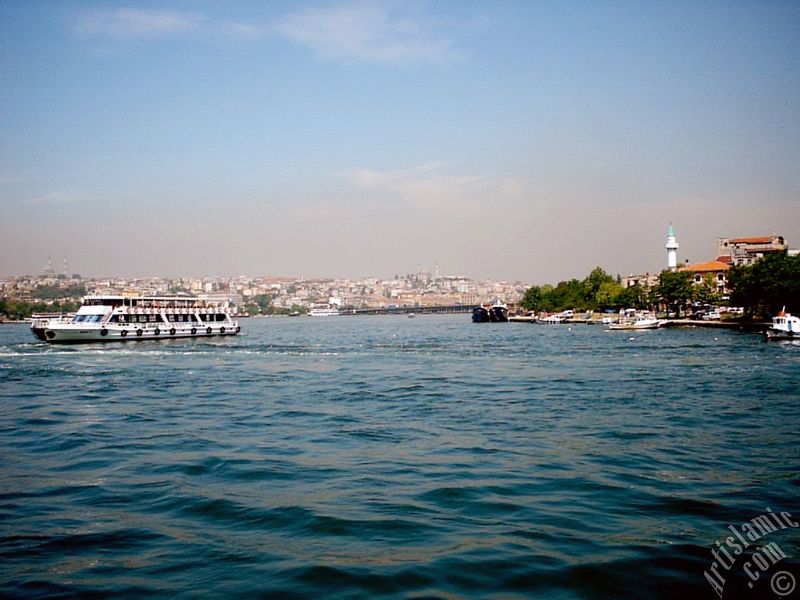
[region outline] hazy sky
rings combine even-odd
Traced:
[[[67,253],[71,271],[87,275],[214,275],[389,276],[439,264],[442,273],[542,283],[583,276],[597,264],[615,273],[658,271],[666,266],[665,237],[670,220],[675,224],[682,262],[713,259],[718,236],[781,234],[800,247],[800,2],[433,1],[361,2],[17,2],[0,2],[0,276],[40,272],[51,255],[58,269]]]

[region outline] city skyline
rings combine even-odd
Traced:
[[[780,2],[727,5],[716,3],[467,3],[417,2],[237,3],[5,3],[0,7],[2,102],[0,128],[0,276],[40,273],[50,255],[57,270],[64,253],[83,276],[271,275],[309,277],[386,277],[440,264],[443,272],[472,278],[549,283],[582,277],[597,265],[616,275],[664,269],[666,229],[672,221],[680,243],[679,262],[713,259],[717,237],[780,234],[795,247],[800,243],[800,64],[800,5]]]

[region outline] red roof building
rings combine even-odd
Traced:
[[[782,236],[773,235],[769,236],[744,237],[740,238],[718,238],[718,260],[734,265],[751,264],[766,254],[788,251],[788,244]],[[722,261],[722,257],[728,257],[727,261]]]
[[[678,270],[693,273],[693,283],[696,285],[702,284],[706,277],[710,275],[719,293],[723,294],[727,293],[727,273],[731,268],[729,264],[718,260],[708,261],[709,262],[685,265]]]

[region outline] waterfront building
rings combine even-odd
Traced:
[[[621,285],[625,288],[631,287],[638,285],[643,288],[651,288],[655,286],[659,283],[659,273],[653,274],[647,273],[645,274],[631,274],[621,277]]]
[[[692,273],[692,281],[694,285],[701,285],[709,274],[710,275],[717,292],[724,295],[728,293],[727,282],[727,274],[730,269],[730,265],[717,260],[708,261],[708,262],[693,264],[687,264],[679,270]]]
[[[733,238],[718,238],[717,261],[732,265],[746,265],[751,264],[767,254],[787,252],[788,244],[782,236],[776,235],[768,236]]]

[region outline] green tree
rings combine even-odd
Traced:
[[[666,270],[661,272],[659,279],[659,283],[656,289],[656,296],[661,303],[670,311],[674,311],[677,315],[685,311],[693,296],[693,292],[692,273],[685,271],[670,271]]]
[[[716,281],[715,283],[714,275],[708,273],[703,276],[701,283],[693,286],[693,300],[699,303],[712,305],[720,303],[721,296],[717,290]]]
[[[600,310],[619,307],[619,303],[618,299],[624,290],[620,284],[613,280],[613,278],[608,281],[604,281],[599,287],[595,295],[593,308],[602,309]]]
[[[527,310],[534,312],[541,310],[542,298],[542,289],[538,286],[531,286],[525,293],[520,302],[521,306]]]
[[[647,306],[647,290],[638,284],[622,289],[616,296],[615,301],[616,308],[631,308],[642,309]]]
[[[587,306],[584,293],[584,287],[582,282],[576,279],[572,279],[568,281],[562,281],[543,298],[543,304],[544,310],[551,311],[561,311],[567,309],[583,310]]]
[[[252,301],[257,306],[259,311],[263,314],[267,314],[271,304],[272,300],[271,296],[268,294],[260,294],[253,296]]]
[[[800,255],[790,256],[784,252],[765,256],[751,265],[732,267],[728,275],[728,282],[731,289],[730,301],[732,305],[744,307],[747,315],[774,315],[785,306],[788,311],[796,313],[800,311]]]
[[[584,308],[597,308],[597,296],[603,286],[614,282],[613,277],[607,273],[599,266],[593,269],[590,273],[583,281],[584,293],[583,292]],[[607,287],[606,292],[609,292]]]
[[[35,299],[48,300],[59,299],[71,297],[75,298],[87,295],[85,285],[78,285],[70,285],[66,287],[52,286],[42,285],[37,287],[32,294]]]

